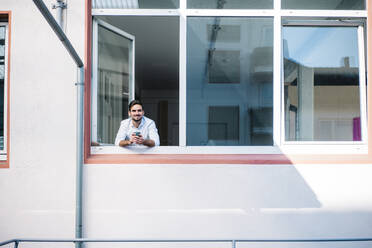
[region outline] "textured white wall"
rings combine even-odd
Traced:
[[[76,91],[75,86],[77,71],[74,62],[31,0],[23,1],[1,0],[0,9],[4,11],[12,10],[11,34],[10,113],[10,168],[0,170],[0,240],[24,237],[74,237],[75,177],[75,161]],[[68,37],[70,37],[80,56],[83,57],[84,37],[84,0],[69,0],[68,4],[66,28]],[[50,9],[53,1],[49,0],[43,0]],[[54,15],[56,10],[51,10]]]
[[[195,165],[86,165],[85,170],[86,190],[85,221],[86,225],[85,230],[88,237],[125,238],[212,239],[233,238],[237,239],[326,238],[352,238],[372,236],[372,166],[366,165]]]

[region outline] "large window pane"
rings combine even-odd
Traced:
[[[366,9],[365,0],[282,0],[282,8],[285,9],[319,9],[340,10],[362,10]]]
[[[4,150],[4,104],[5,74],[5,28],[4,26],[0,26],[0,150]]]
[[[100,9],[104,8],[111,9],[168,9],[179,8],[179,0],[114,0],[116,1],[108,0],[92,0],[92,8]]]
[[[187,46],[187,145],[195,146],[206,145],[273,145],[272,135],[273,127],[272,121],[273,67],[273,18],[242,18],[208,17],[188,17]]]
[[[359,79],[358,46],[358,40],[357,27],[289,27],[283,27],[284,61],[284,96],[285,118],[285,136],[288,141],[356,141],[361,140]]]
[[[219,0],[188,0],[187,2],[187,6],[188,8],[199,9],[268,9],[273,8],[273,0]]]

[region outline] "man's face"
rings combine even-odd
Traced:
[[[128,113],[129,115],[132,119],[132,120],[136,121],[140,121],[142,118],[144,114],[144,112],[141,105],[137,104],[135,105],[133,105]]]

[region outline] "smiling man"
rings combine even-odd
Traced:
[[[130,146],[146,146],[151,147],[160,145],[158,131],[154,121],[144,116],[144,112],[142,103],[138,100],[132,100],[129,105],[129,109],[128,113],[129,117],[128,119],[122,121],[115,140],[115,144],[123,147]]]

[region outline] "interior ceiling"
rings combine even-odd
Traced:
[[[134,36],[135,36],[135,74],[136,86],[142,90],[147,89],[157,90],[158,89],[179,89],[179,22],[177,17],[164,17],[142,16],[107,16],[99,19],[103,20]]]

